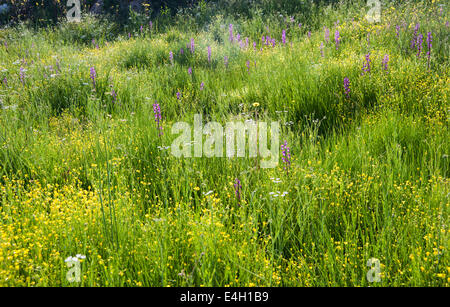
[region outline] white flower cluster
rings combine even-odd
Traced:
[[[285,197],[288,193],[289,192],[285,191],[282,193],[279,191],[275,191],[277,192],[270,192],[269,195],[271,195],[273,197]]]
[[[276,178],[272,177],[269,179],[272,180],[273,183],[280,183],[283,182],[279,179],[281,178]]]

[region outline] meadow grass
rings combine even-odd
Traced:
[[[80,24],[63,23],[51,28],[35,29],[22,25],[0,30],[0,76],[3,82],[0,88],[0,286],[449,286],[450,280],[448,248],[449,164],[449,45],[448,8],[443,0],[383,7],[382,23],[370,24],[364,19],[365,8],[356,4],[315,8],[316,14],[299,20],[256,12],[251,19],[236,19],[216,14],[202,27],[189,15],[176,16],[175,22],[131,27],[115,35],[115,25],[86,15]],[[193,122],[194,114],[202,114],[204,122],[244,121],[250,119],[281,122],[283,138],[291,149],[291,165],[287,173],[282,162],[274,169],[261,169],[252,158],[175,158],[167,148],[176,136],[169,132],[175,121]],[[64,260],[79,253],[87,257],[81,260],[82,276],[80,283],[70,283],[66,278],[68,268]],[[370,257],[381,261],[381,283],[369,283],[366,277]],[[418,57],[418,47],[410,48],[416,23],[423,38],[423,49]],[[152,110],[156,100],[161,107],[163,134],[159,135]],[[233,24],[233,35],[240,33],[241,42],[229,40],[229,24]],[[363,74],[362,67],[369,52],[372,70]],[[276,46],[263,44],[262,35],[276,38]],[[235,178],[241,181],[240,201],[235,195]],[[427,32],[433,33],[432,50],[427,49]],[[387,69],[381,64],[385,55],[390,55]],[[341,38],[337,49],[334,38],[337,29]],[[345,77],[350,81],[348,96],[344,84]],[[191,37],[195,43],[195,52],[189,50]],[[208,7],[200,7],[200,13],[209,14]],[[286,28],[286,44],[280,38]],[[325,39],[325,27],[329,29],[329,40]],[[93,81],[90,74],[92,66],[96,74]],[[211,47],[210,61],[206,48]]]

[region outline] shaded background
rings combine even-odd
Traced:
[[[126,23],[130,15],[130,10],[149,17],[156,17],[161,14],[168,15],[175,15],[178,11],[195,6],[202,5],[219,10],[231,15],[239,15],[240,17],[251,16],[253,11],[259,9],[266,13],[271,12],[288,13],[301,11],[307,13],[315,4],[324,3],[337,3],[337,0],[323,0],[319,1],[303,0],[232,0],[224,1],[212,0],[210,1],[202,0],[105,0],[81,0],[82,13],[92,13],[113,18],[120,23]],[[0,13],[0,22],[3,24],[14,23],[20,21],[25,21],[37,24],[57,23],[61,18],[65,18],[67,10],[71,8],[66,6],[68,0],[8,0],[6,1],[0,1],[1,5],[7,5],[7,9]],[[363,1],[351,1],[354,2],[365,2]]]

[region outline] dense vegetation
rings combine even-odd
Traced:
[[[0,28],[0,286],[429,286],[449,286],[450,278],[448,247],[449,165],[449,6],[445,1],[393,2],[392,6],[382,6],[381,23],[367,23],[365,3],[317,4],[299,1],[260,1],[258,6],[239,9],[202,2],[187,8],[155,15],[130,11],[126,24],[84,14],[81,23],[60,23],[39,28],[21,22]],[[282,139],[290,149],[290,164],[284,158],[275,169],[258,168],[254,158],[176,158],[170,154],[172,124],[181,121],[193,123],[194,114],[203,114],[203,123],[254,120],[281,121]],[[81,283],[67,281],[67,258],[79,255],[82,272]],[[381,261],[381,283],[369,283],[366,277],[370,257]],[[161,122],[155,121],[156,103],[161,111]],[[273,3],[285,3],[287,7],[276,7]],[[302,11],[295,4],[307,6]]]

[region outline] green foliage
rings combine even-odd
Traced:
[[[381,24],[366,23],[364,3],[292,1],[260,1],[201,2],[190,8],[177,9],[177,2],[154,2],[147,12],[135,12],[126,7],[126,23],[84,15],[80,23],[33,28],[23,23],[0,30],[0,228],[0,286],[421,286],[449,286],[448,226],[449,184],[449,79],[447,10],[440,11],[441,2],[393,2],[392,7],[384,7]],[[203,115],[203,123],[215,121],[224,126],[228,121],[279,121],[282,127],[280,141],[289,143],[291,158],[289,172],[280,158],[277,168],[259,169],[260,158],[175,158],[169,148],[176,136],[170,130],[177,121],[193,124],[194,113]],[[69,283],[65,258],[83,253],[81,283]],[[367,260],[374,257],[381,261],[381,284],[367,281]],[[421,56],[410,44],[417,22],[424,38]],[[161,108],[163,133],[156,126],[153,104],[157,102]],[[362,66],[370,52],[371,71],[363,73]],[[229,40],[229,24],[233,25],[233,37],[240,33],[241,42]],[[431,51],[425,43],[428,31],[434,36]],[[235,178],[241,181],[240,199],[235,196]],[[263,44],[262,36],[276,39],[275,46]],[[342,39],[337,49],[333,37],[338,29]],[[330,30],[330,41],[325,40],[324,26]],[[344,77],[350,81],[348,96],[344,86]],[[286,30],[286,45],[281,42],[282,30]],[[381,63],[387,54],[389,58],[387,69]],[[120,5],[109,13],[118,17]],[[196,51],[189,51],[192,38]]]

